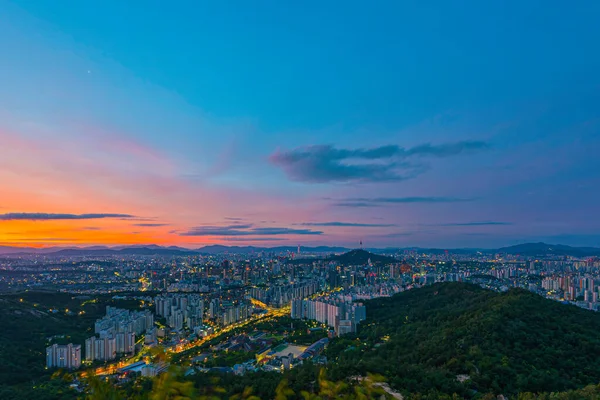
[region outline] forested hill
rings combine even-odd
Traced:
[[[457,283],[443,283],[401,293],[393,297],[374,300],[367,303],[368,320],[361,323],[358,338],[340,338],[327,349],[331,361],[337,360],[331,371],[333,380],[368,372],[379,373],[387,377],[392,386],[406,393],[421,393],[433,396],[442,393],[473,397],[483,393],[512,395],[521,392],[543,392],[562,391],[600,382],[600,314],[551,301],[524,290],[514,289],[504,293],[496,293],[469,284]],[[467,379],[463,384],[458,381],[459,374],[461,379]]]

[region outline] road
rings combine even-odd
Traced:
[[[255,305],[259,305],[267,311],[265,314],[253,317],[235,324],[230,325],[219,330],[203,338],[188,343],[169,346],[165,349],[167,353],[176,354],[183,352],[202,345],[211,340],[217,337],[233,330],[247,325],[251,323],[271,318],[289,315],[290,310],[288,306],[278,309],[266,306],[265,304],[253,299],[251,300]],[[115,374],[119,370],[135,363],[141,360],[141,351],[138,355],[129,359],[109,364],[105,366],[96,368],[93,373],[98,376]],[[80,376],[85,377],[88,375],[89,371],[83,371]]]

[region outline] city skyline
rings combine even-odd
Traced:
[[[597,2],[582,2],[578,8],[565,9],[560,2],[496,3],[467,2],[460,6],[438,2],[436,7],[386,2],[367,10],[358,2],[294,5],[277,3],[225,5],[187,3],[188,10],[105,1],[100,8],[77,2],[0,2],[0,48],[6,63],[0,75],[0,128],[0,246],[66,246],[150,244],[196,248],[209,244],[270,246],[329,245],[356,247],[361,239],[370,247],[496,248],[526,241],[600,247],[600,219],[596,200],[600,195],[600,114],[600,56],[595,49],[600,33],[596,27]]]

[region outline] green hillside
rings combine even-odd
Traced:
[[[600,314],[548,300],[526,291],[517,289],[502,293],[491,292],[472,285],[459,283],[444,283],[401,293],[391,298],[379,299],[367,303],[368,320],[361,323],[358,337],[339,339],[328,348],[331,364],[331,377],[336,380],[349,376],[369,372],[383,374],[394,388],[406,393],[455,393],[465,397],[476,397],[484,393],[512,395],[521,392],[548,392],[568,390],[600,382]],[[460,375],[469,375],[463,384],[456,378]]]
[[[262,399],[342,398],[351,399],[382,398],[381,387],[355,377],[375,374],[408,400],[472,398],[490,400],[502,393],[510,399],[599,399],[600,393],[600,314],[557,303],[523,290],[496,293],[473,285],[457,283],[444,283],[404,292],[393,297],[367,301],[368,319],[360,324],[358,334],[335,339],[326,351],[329,361],[325,367],[308,363],[283,373],[267,372],[249,373],[243,376],[200,373],[184,377],[187,365],[151,381],[144,380],[117,386],[107,382],[99,399],[109,393],[116,399],[147,399],[165,390],[184,390],[187,394],[182,399],[224,398],[250,398],[247,390]],[[49,335],[67,334],[62,340],[79,342],[87,335],[91,320],[101,315],[106,304],[117,305],[111,298],[103,298],[94,303],[62,294],[23,293],[19,296],[0,296],[0,320],[5,328],[0,336],[2,367],[0,371],[0,399],[33,398],[51,400],[75,398],[76,394],[68,389],[69,379],[48,379],[52,371],[43,370],[43,350]],[[75,311],[86,310],[84,314],[47,313],[48,306],[58,304]],[[136,304],[117,304],[135,309]],[[388,393],[384,396],[389,399],[395,397]]]
[[[64,399],[76,398],[76,392],[68,390],[68,382],[57,380],[50,380],[50,376],[56,371],[45,369],[45,347],[54,343],[62,344],[71,343],[84,345],[85,339],[93,335],[94,320],[103,316],[107,305],[133,309],[139,309],[140,302],[132,300],[116,300],[107,295],[86,299],[63,293],[37,292],[25,292],[17,294],[0,295],[0,399],[4,400],[37,398],[37,400]]]

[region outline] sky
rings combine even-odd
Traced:
[[[600,2],[583,0],[575,7],[562,1],[350,1],[190,1],[0,0],[0,245],[41,246],[160,244],[194,248],[209,244],[277,246],[282,245],[332,245],[378,247],[496,247],[534,241],[600,247],[600,28]]]

